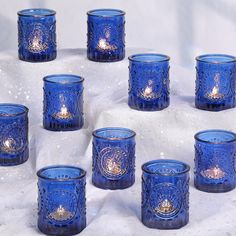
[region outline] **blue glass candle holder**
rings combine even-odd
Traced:
[[[47,235],[73,235],[77,234],[83,230],[86,226],[86,196],[85,198],[86,172],[80,168],[69,166],[59,166],[51,166],[41,169],[37,172],[38,178],[38,227],[40,231]]]
[[[23,163],[27,161],[29,156],[28,139],[28,108],[22,105],[14,104],[0,104],[0,166],[9,166],[18,165]]]
[[[120,10],[112,9],[99,9],[93,10],[88,12],[88,33],[87,56],[89,60],[100,62],[111,62],[118,61],[122,60],[125,56],[125,17],[124,19],[125,12]]]
[[[186,164],[179,161],[171,160],[163,160],[156,160],[145,163],[142,167],[143,172],[142,179],[142,220],[143,224],[150,228],[165,229],[176,229],[180,228],[184,226],[188,223],[189,219],[189,173],[190,167]]]
[[[196,108],[211,111],[219,111],[235,107],[235,92],[236,86],[235,82],[236,74],[236,59],[234,56],[219,54],[209,54],[207,55],[203,55],[196,58],[197,62],[196,71],[196,85],[195,104]]]
[[[57,54],[56,45],[56,21],[55,16],[56,12],[52,10],[46,9],[27,9],[18,12],[18,47],[19,59],[24,61],[35,62],[41,62],[50,61],[55,59]]]
[[[77,130],[83,127],[84,122],[83,113],[83,83],[84,79],[80,76],[65,74],[60,74],[56,75],[51,75],[44,77],[44,109],[43,122],[44,128],[53,131],[68,131]]]
[[[235,160],[236,154],[236,134],[228,131],[220,130],[208,130],[199,132],[195,136],[195,180],[194,178],[195,187],[201,191],[218,193],[221,192],[226,192],[231,190],[235,188],[236,184],[236,175],[235,170],[236,164]]]
[[[128,103],[130,107],[137,110],[146,111],[156,111],[161,110],[169,106],[169,62],[170,58],[168,56],[159,54],[148,53],[146,54],[139,54],[133,55],[129,57],[129,94]]]
[[[93,172],[92,181],[95,186],[104,189],[110,189],[114,190],[127,188],[133,185],[135,181],[135,132],[131,130],[124,128],[104,128],[93,131]]]

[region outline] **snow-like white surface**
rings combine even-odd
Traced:
[[[115,236],[138,236],[145,235],[176,236],[236,236],[235,216],[236,210],[236,196],[235,191],[221,194],[212,194],[201,192],[193,188],[193,183],[191,179],[190,194],[190,221],[188,225],[180,230],[164,231],[146,228],[140,221],[141,189],[141,166],[144,162],[158,158],[172,158],[182,160],[193,166],[194,150],[194,135],[197,131],[205,129],[216,128],[235,130],[236,109],[229,110],[215,113],[194,109],[194,87],[195,73],[194,68],[184,68],[172,63],[170,76],[171,82],[171,104],[169,108],[159,112],[143,112],[132,110],[127,106],[128,74],[128,60],[114,63],[97,63],[86,60],[85,50],[73,49],[59,51],[58,57],[55,61],[37,64],[18,61],[16,52],[1,52],[0,57],[0,79],[1,85],[0,102],[7,102],[22,103],[29,107],[30,125],[30,158],[27,163],[16,167],[0,167],[0,236],[24,236],[39,235],[37,228],[37,184],[36,171],[43,166],[54,164],[63,164],[78,165],[87,171],[87,227],[80,235]],[[121,126],[130,128],[136,131],[136,183],[130,188],[120,191],[107,191],[96,188],[91,184],[92,139],[91,134],[94,129],[108,126]],[[85,78],[85,101],[84,106],[86,122],[82,130],[70,132],[55,132],[47,131],[42,128],[42,105],[43,85],[42,78],[46,75],[56,73],[71,73],[80,75]],[[142,51],[143,50],[128,50],[127,55]],[[193,167],[190,174],[192,178]]]

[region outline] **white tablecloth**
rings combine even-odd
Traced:
[[[194,108],[194,85],[195,75],[194,68],[184,68],[176,65],[172,62],[170,75],[171,83],[171,104],[169,108],[159,112],[141,112],[130,109],[127,104],[128,76],[128,60],[114,63],[97,63],[86,60],[85,49],[70,49],[59,51],[58,57],[55,61],[44,63],[29,63],[18,60],[16,52],[9,51],[0,53],[0,79],[1,85],[0,102],[7,102],[22,103],[29,107],[30,125],[30,157],[27,163],[16,167],[0,167],[0,236],[24,236],[39,235],[37,228],[37,184],[36,171],[43,166],[55,164],[63,164],[78,165],[87,171],[87,227],[80,235],[114,236],[149,235],[172,236],[232,236],[236,235],[235,215],[236,211],[236,196],[235,191],[219,194],[210,194],[194,190],[192,178],[190,189],[190,221],[188,225],[180,230],[164,231],[146,228],[140,221],[141,189],[141,164],[147,161],[159,158],[171,158],[181,160],[193,166],[194,152],[194,135],[197,131],[205,129],[216,128],[235,130],[236,108],[216,113],[198,110]],[[136,182],[132,187],[125,190],[111,191],[95,188],[91,183],[91,167],[92,157],[91,134],[94,129],[107,126],[119,126],[131,128],[136,131]],[[57,73],[71,73],[80,75],[85,78],[84,110],[86,122],[82,130],[70,132],[55,132],[47,131],[42,128],[42,115],[43,85],[42,78],[46,75]],[[143,50],[129,49],[127,55]],[[193,167],[190,172],[192,177]]]

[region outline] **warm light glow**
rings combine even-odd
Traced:
[[[68,111],[67,107],[63,104],[61,108],[60,113],[59,111],[56,115],[57,118],[62,119],[68,119],[72,118],[72,116],[70,112]]]
[[[224,177],[225,176],[225,172],[224,172],[217,166],[214,167],[210,169],[208,169],[204,171],[202,171],[202,175],[205,177],[209,178],[210,179],[220,179]]]
[[[173,212],[174,210],[174,208],[171,202],[167,199],[165,199],[165,200],[161,202],[159,206],[155,208],[155,211],[160,213],[163,214],[169,214]]]
[[[39,49],[40,49],[40,42],[38,37],[34,36],[32,44],[32,48],[36,50]]]
[[[100,39],[98,43],[98,48],[104,50],[115,50],[116,48],[116,46],[112,45],[109,44],[106,40],[107,39]]]
[[[62,221],[70,219],[73,217],[73,214],[65,209],[62,205],[58,205],[60,206],[53,212],[49,214],[49,217],[55,220]]]
[[[208,97],[211,99],[219,99],[223,97],[224,97],[224,95],[220,93],[220,87],[219,89],[220,79],[220,75],[217,73],[214,78],[214,81],[215,85],[212,90],[211,93],[208,93]]]
[[[10,152],[15,150],[14,146],[15,144],[15,140],[11,138],[6,139],[3,143],[3,150],[7,152]]]
[[[108,172],[109,172],[116,175],[116,174],[120,174],[122,171],[120,164],[115,161],[111,159],[109,159],[107,164],[107,168]]]
[[[59,205],[59,209],[58,207],[57,212],[59,216],[63,216],[64,215],[66,211],[65,210],[62,206],[63,205]]]

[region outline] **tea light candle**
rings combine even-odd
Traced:
[[[83,230],[86,226],[86,210],[85,187],[86,182],[85,178],[86,172],[80,168],[71,166],[59,166],[51,166],[41,169],[37,172],[38,178],[38,226],[39,230],[45,234],[50,235],[73,235],[77,234]]]
[[[180,228],[184,226],[188,223],[189,219],[189,173],[190,167],[186,164],[182,162],[174,160],[163,160],[156,160],[145,163],[142,167],[143,172],[142,177],[142,220],[143,224],[150,228],[165,229],[176,229]]]
[[[236,148],[236,134],[228,131],[220,130],[207,130],[199,132],[195,136],[195,187],[201,191],[210,192],[224,192],[229,191],[235,188],[236,184],[236,176],[234,168]]]
[[[93,10],[88,12],[88,38],[87,55],[89,60],[101,62],[109,62],[122,60],[125,56],[125,40],[124,42],[125,34],[125,28],[124,30],[125,21],[124,17],[125,13],[124,11],[113,9],[99,9]]]
[[[28,160],[29,155],[28,142],[28,108],[22,105],[14,104],[0,104],[0,128],[1,126],[0,133],[0,166],[9,166],[18,165],[23,163]]]
[[[50,130],[55,131],[59,131],[76,130],[82,128],[84,122],[83,115],[83,78],[75,75],[62,74],[60,75],[50,75],[45,77],[44,80],[44,128]]]
[[[129,57],[129,96],[128,103],[130,107],[137,110],[146,111],[156,111],[161,110],[169,106],[169,62],[170,58],[168,56],[159,54],[148,53],[146,54],[139,54],[133,55]]]
[[[93,131],[93,172],[92,181],[95,186],[104,189],[122,189],[130,187],[134,183],[135,179],[134,173],[135,169],[135,132],[131,130],[124,128],[104,128]]]
[[[33,62],[41,62],[53,60],[56,58],[57,51],[56,48],[56,21],[55,16],[56,12],[52,10],[46,9],[27,9],[18,12],[18,45],[19,59],[21,60]]]
[[[196,58],[197,62],[196,71],[197,71],[196,84],[196,89],[195,104],[197,108],[205,110],[214,111],[218,111],[235,107],[235,92],[236,86],[235,82],[236,70],[236,57],[228,55],[218,54],[209,54],[207,55],[201,55]]]

